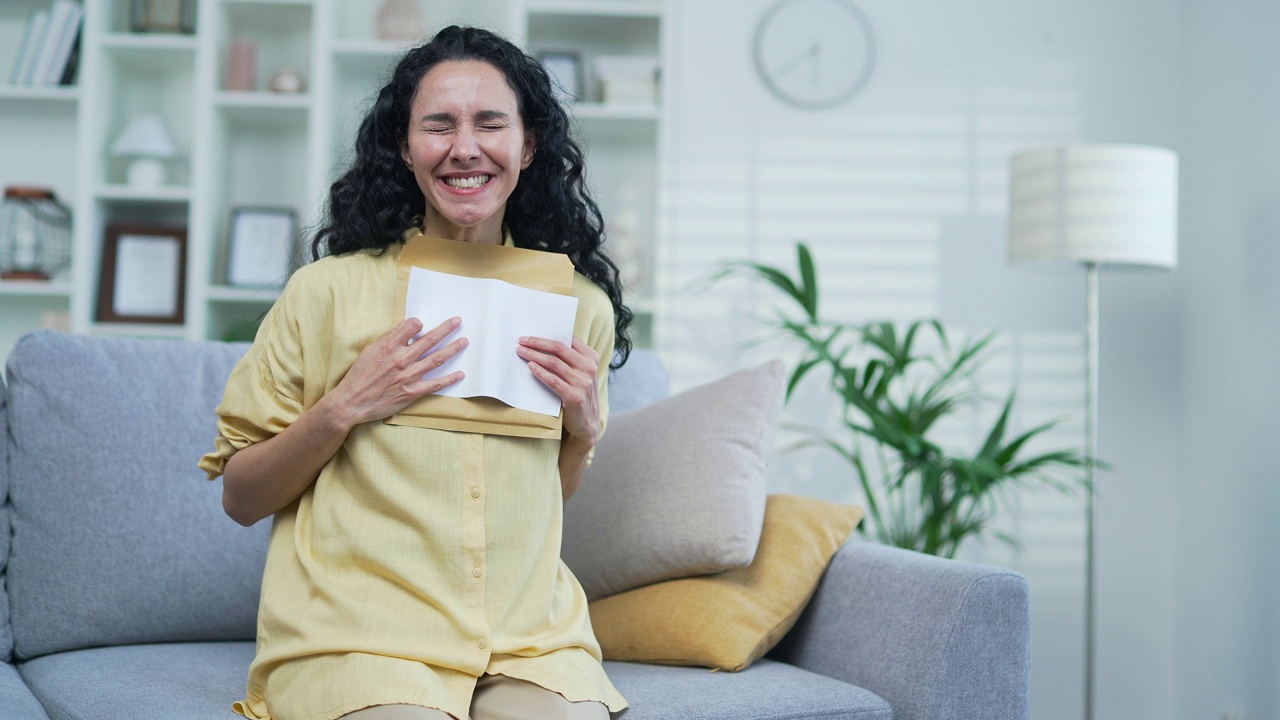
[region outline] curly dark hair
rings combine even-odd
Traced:
[[[409,50],[399,62],[358,129],[352,165],[330,188],[326,218],[310,244],[314,258],[363,250],[383,251],[402,240],[403,231],[420,223],[425,200],[412,172],[401,159],[400,139],[408,134],[411,106],[421,78],[440,62],[478,60],[497,67],[514,93],[524,129],[536,139],[536,151],[507,202],[504,219],[517,246],[566,254],[579,272],[607,293],[615,313],[615,355],[610,367],[622,367],[633,347],[627,332],[634,315],[623,303],[618,268],[601,247],[605,238],[603,218],[585,183],[583,151],[570,136],[570,118],[553,94],[550,79],[541,63],[495,33],[480,28],[451,26],[440,30],[428,43]]]

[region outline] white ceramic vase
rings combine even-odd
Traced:
[[[413,41],[421,38],[425,29],[426,20],[418,0],[383,0],[378,9],[375,21],[375,34],[378,39],[393,41]]]

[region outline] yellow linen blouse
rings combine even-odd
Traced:
[[[562,502],[558,470],[559,440],[473,434],[369,422],[355,428],[309,489],[274,517],[259,607],[257,653],[249,671],[247,698],[233,707],[246,718],[323,720],[377,704],[412,704],[435,708],[466,720],[476,678],[483,674],[500,674],[532,682],[574,701],[600,701],[616,712],[627,705],[605,675],[582,588],[560,558]],[[213,480],[237,450],[278,434],[340,382],[360,351],[403,319],[403,308],[393,306],[399,245],[380,255],[364,252],[325,258],[297,271],[264,321],[252,347],[233,369],[219,408],[217,448],[199,462]],[[575,332],[598,352],[601,414],[607,416],[606,379],[614,341],[613,307],[602,289],[577,273],[572,292],[579,300]]]

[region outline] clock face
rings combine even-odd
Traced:
[[[766,87],[782,101],[801,109],[820,110],[836,107],[854,96],[869,81],[875,57],[874,39],[870,24],[864,14],[847,0],[779,0],[764,12],[757,24],[753,46],[753,53],[757,73]]]

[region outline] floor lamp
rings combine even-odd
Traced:
[[[1008,247],[1010,262],[1079,263],[1086,268],[1086,398],[1085,457],[1096,458],[1098,445],[1099,295],[1099,270],[1104,263],[1172,269],[1176,264],[1177,234],[1177,155],[1168,149],[1133,145],[1078,145],[1038,149],[1014,154],[1011,161]],[[1087,494],[1086,513],[1084,718],[1094,719],[1096,668],[1096,534],[1097,490],[1094,464],[1086,465]]]

